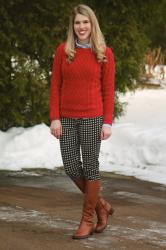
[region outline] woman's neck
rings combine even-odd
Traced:
[[[81,41],[77,39],[77,42],[81,45],[89,44],[90,43],[89,39]]]

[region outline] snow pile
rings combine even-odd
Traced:
[[[101,169],[107,171],[112,171],[123,174],[128,175],[135,176],[142,179],[160,183],[166,184],[166,134],[166,128],[158,128],[147,129],[135,127],[133,124],[124,124],[114,125],[112,138],[113,139],[103,143],[101,153]]]
[[[23,168],[53,168],[56,166],[62,166],[62,163],[60,154],[59,143],[50,133],[49,127],[44,124],[40,124],[30,128],[13,128],[9,129],[6,133],[0,131],[0,169],[16,170],[20,170]]]

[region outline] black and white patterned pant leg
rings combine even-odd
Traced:
[[[101,117],[96,117],[94,118],[82,119],[79,127],[80,139],[81,148],[82,154],[83,165],[83,169],[84,177],[89,180],[98,180],[100,179],[99,166],[99,155],[101,143],[101,137],[100,139],[101,130],[103,122],[103,118]]]
[[[68,176],[72,179],[81,178],[83,177],[82,164],[81,160],[80,147],[80,142],[78,134],[78,127],[75,119],[67,118],[61,118],[62,130],[62,135],[60,139],[60,144],[61,154],[64,166],[65,171]]]

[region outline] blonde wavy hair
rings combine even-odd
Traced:
[[[74,26],[74,24],[75,16],[78,14],[84,15],[84,16],[88,17],[91,23],[91,29],[90,42],[92,50],[96,55],[97,61],[99,62],[103,62],[107,61],[106,58],[105,53],[106,45],[104,37],[100,29],[98,21],[92,9],[86,5],[80,4],[74,8],[69,19],[69,25],[66,43],[65,46],[65,52],[67,55],[67,60],[70,64],[74,58],[76,52],[75,49],[75,41],[76,37],[73,26]]]

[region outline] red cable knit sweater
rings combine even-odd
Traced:
[[[107,47],[105,52],[107,59],[107,63],[98,63],[94,54],[90,48],[76,48],[76,52],[74,60],[70,64],[66,62],[66,55],[64,51],[65,43],[60,44],[55,53],[53,65],[52,69],[52,73],[50,93],[50,120],[60,119],[61,117],[78,118],[83,118],[94,117],[102,115],[104,119],[103,122],[104,123],[112,124],[112,117],[114,105],[114,80],[115,70],[114,57],[111,49]]]

